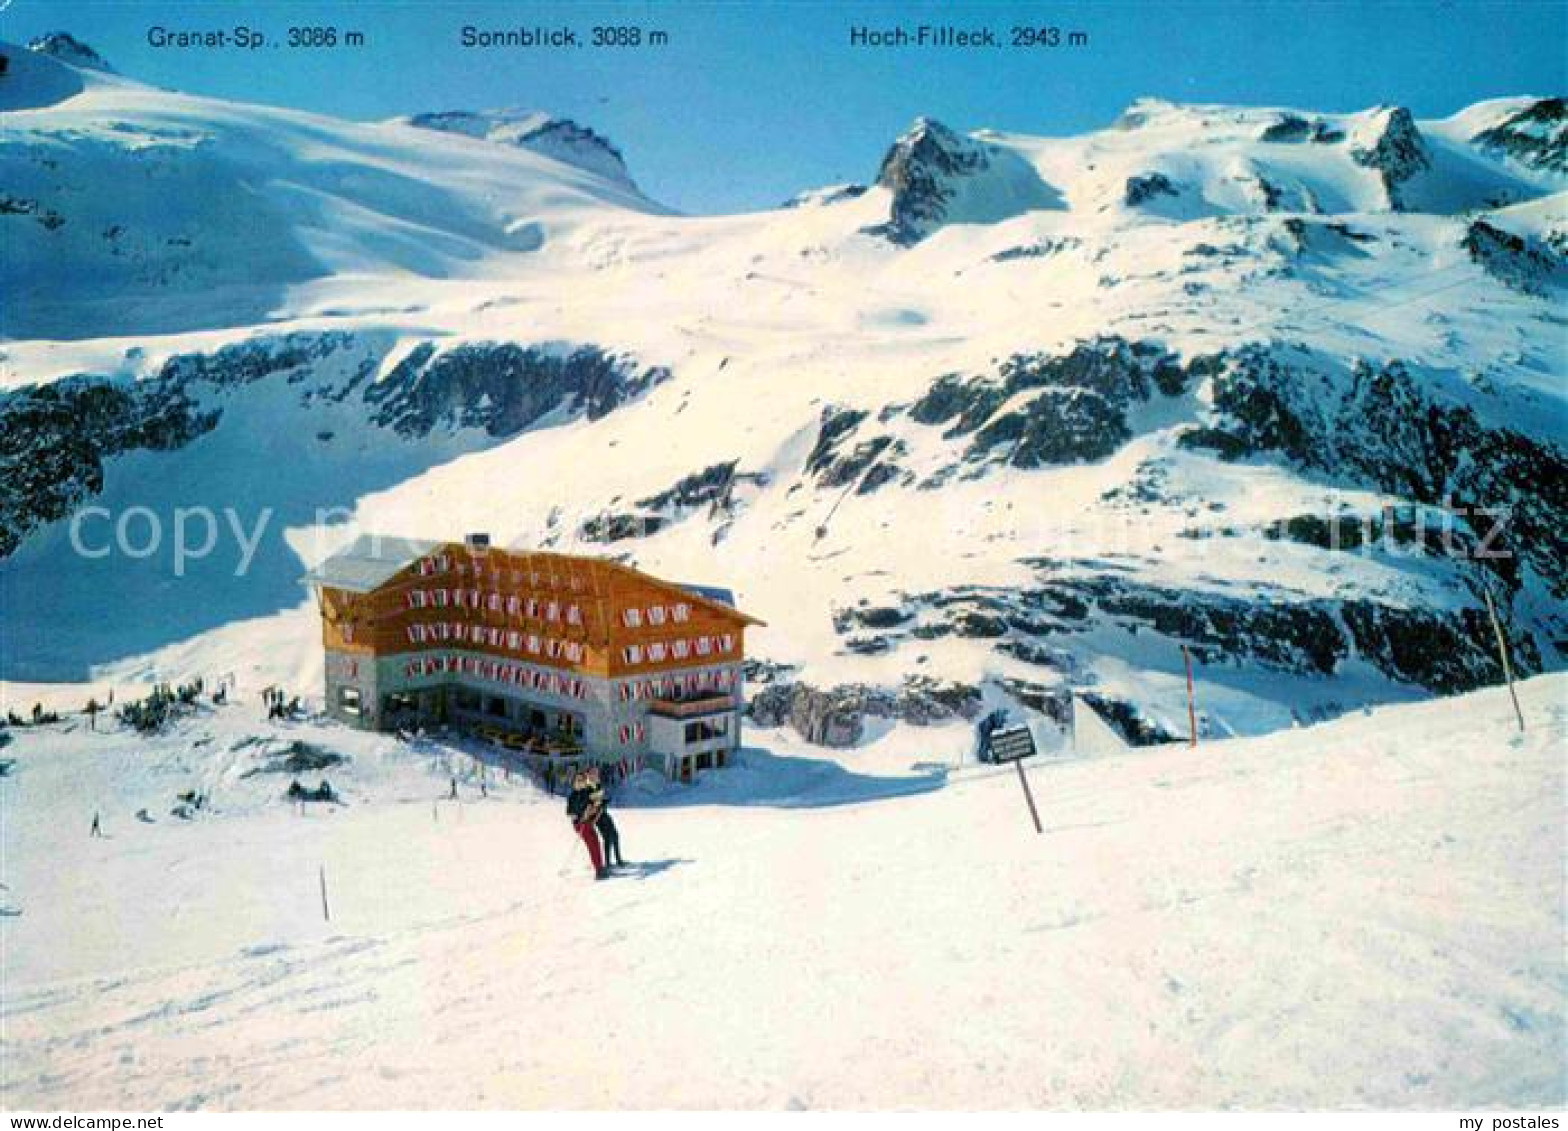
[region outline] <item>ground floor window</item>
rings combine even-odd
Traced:
[[[356,715],[361,714],[361,693],[357,687],[339,687],[338,702],[340,709],[349,714]]]
[[[481,698],[477,692],[460,688],[454,692],[453,699],[455,706],[460,710],[476,712],[480,709],[480,702]]]
[[[385,695],[384,702],[386,712],[393,713],[414,712],[418,710],[418,702],[416,697],[412,694],[400,692],[396,692]]]
[[[727,715],[690,722],[685,725],[685,741],[687,745],[724,737],[728,734],[729,719]]]
[[[506,718],[508,713],[505,698],[498,696],[486,696],[485,701],[485,713],[491,716],[499,718]]]

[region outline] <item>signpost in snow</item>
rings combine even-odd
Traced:
[[[1189,713],[1189,728],[1190,738],[1189,745],[1194,748],[1197,744],[1197,725],[1195,709],[1195,698],[1191,656],[1188,648],[1184,643],[1181,647],[1185,666],[1187,694]]]
[[[1502,667],[1515,712],[1521,734],[1525,731],[1525,722],[1514,686],[1511,664],[1506,637],[1496,611],[1495,605],[1489,586],[1482,588],[1489,617],[1496,639]]]
[[[989,738],[989,749],[993,761],[997,763],[1010,762],[1014,764],[1030,814],[1038,834],[1043,834],[1043,827],[1023,766],[1023,760],[1037,753],[1031,730],[1026,726],[1016,726],[993,731]]]

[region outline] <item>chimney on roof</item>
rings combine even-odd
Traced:
[[[484,549],[490,546],[491,539],[489,534],[485,532],[466,533],[464,541],[468,547],[476,549]]]

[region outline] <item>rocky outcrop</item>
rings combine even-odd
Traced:
[[[1108,573],[1062,575],[1062,564],[1042,559],[1028,562],[1041,572],[1038,584],[1014,588],[959,587],[945,591],[910,595],[898,606],[867,606],[839,612],[834,625],[842,633],[863,633],[869,609],[889,609],[880,639],[886,652],[906,639],[948,635],[993,641],[998,652],[1065,677],[1076,677],[1078,664],[1067,641],[1089,629],[1118,629],[1136,635],[1147,631],[1188,648],[1196,660],[1211,668],[1250,667],[1311,678],[1335,677],[1348,661],[1361,660],[1393,680],[1448,694],[1499,681],[1501,672],[1479,604],[1450,610],[1407,606],[1365,599],[1306,598],[1282,592],[1260,601],[1256,594],[1190,590]],[[1520,671],[1538,671],[1542,657],[1531,639],[1514,640],[1515,659]]]
[[[65,31],[57,31],[35,37],[27,45],[29,50],[55,58],[76,67],[114,73],[114,68],[93,48]]]
[[[892,481],[909,477],[896,460],[907,453],[905,442],[886,434],[874,436],[851,444],[851,439],[868,416],[865,411],[844,409],[830,406],[823,411],[816,441],[806,460],[805,469],[824,488],[843,488],[855,484],[857,494],[869,494]]]
[[[1156,172],[1137,175],[1127,178],[1123,193],[1123,203],[1128,207],[1137,207],[1161,196],[1176,197],[1179,193],[1177,187],[1165,174]]]
[[[943,375],[909,408],[910,419],[932,426],[947,424],[944,438],[969,438],[965,460],[982,462],[998,452],[1002,463],[1027,468],[1091,461],[1107,457],[1129,439],[1128,410],[1155,394],[1178,395],[1185,389],[1192,371],[1206,372],[1204,360],[1185,366],[1158,344],[1104,338],[1081,344],[1065,355],[1015,355],[1002,363],[995,374],[968,378],[955,374]]]
[[[908,246],[917,242],[946,219],[946,207],[953,194],[951,181],[984,172],[991,163],[984,147],[970,139],[962,138],[940,123],[922,117],[888,150],[879,169],[875,184],[892,192],[891,216],[882,233],[892,242]]]
[[[1129,745],[1138,747],[1158,745],[1178,741],[1179,737],[1143,714],[1136,705],[1125,700],[1093,691],[1080,693],[1080,699],[1112,728]]]
[[[1415,176],[1431,167],[1431,159],[1425,142],[1408,110],[1402,107],[1384,107],[1372,112],[1352,133],[1350,155],[1354,162],[1377,173],[1385,189],[1387,204],[1390,209],[1400,211],[1407,207],[1405,187]]]
[[[809,743],[836,748],[855,746],[864,736],[866,718],[883,718],[922,726],[958,718],[971,720],[979,716],[983,699],[979,689],[963,684],[912,676],[897,691],[860,684],[843,685],[824,690],[799,682],[773,682],[752,697],[746,713],[755,725],[765,727],[788,725]]]
[[[30,529],[66,517],[80,502],[102,491],[105,460],[133,450],[172,450],[213,428],[219,416],[216,411],[202,412],[180,392],[168,392],[156,385],[145,388],[100,377],[77,377],[0,394],[0,560],[12,554]]]
[[[700,511],[704,511],[711,519],[733,515],[739,505],[735,494],[736,488],[745,485],[766,486],[769,480],[765,473],[737,471],[738,460],[713,465],[684,477],[668,488],[637,501],[637,510],[624,512],[607,511],[583,521],[578,530],[579,537],[587,542],[607,543],[649,536]]]
[[[365,389],[365,399],[374,409],[372,420],[407,437],[423,437],[439,426],[481,429],[493,437],[514,435],[560,407],[597,419],[670,376],[662,367],[632,371],[623,360],[593,347],[581,347],[567,353],[510,343],[469,343],[440,353],[431,342],[417,347],[388,374]]]
[[[664,519],[656,515],[620,513],[607,513],[589,518],[580,525],[577,536],[584,542],[605,544],[651,536],[667,526]]]
[[[1564,273],[1565,256],[1548,246],[1538,245],[1534,240],[1510,232],[1484,219],[1475,219],[1468,225],[1462,244],[1471,259],[1504,285],[1529,294],[1544,294],[1549,284],[1561,281]]]
[[[1475,519],[1471,533],[1486,538],[1501,518],[1506,528],[1491,548],[1531,563],[1556,596],[1568,597],[1568,455],[1561,447],[1510,428],[1485,426],[1469,405],[1442,400],[1427,391],[1435,382],[1419,379],[1398,361],[1379,366],[1357,360],[1346,379],[1288,362],[1281,351],[1258,345],[1225,358],[1212,385],[1215,424],[1182,437],[1182,445],[1210,447],[1226,457],[1275,451],[1306,467],[1348,476],[1412,502],[1468,511]]]
[[[1313,143],[1327,144],[1343,140],[1343,134],[1320,118],[1307,118],[1288,112],[1280,115],[1261,131],[1258,139],[1266,143],[1280,144]]]
[[[1033,209],[1060,207],[1060,196],[1040,179],[1038,172],[1016,152],[973,137],[961,136],[939,122],[922,117],[892,145],[881,163],[875,184],[891,193],[889,220],[868,231],[901,246],[912,246],[949,221],[990,222]]]
[[[513,109],[477,112],[463,110],[416,114],[403,121],[416,128],[452,133],[529,150],[635,188],[620,150],[602,135],[569,119],[559,118],[543,112]]]
[[[864,195],[870,186],[852,183],[830,186],[804,191],[790,198],[783,203],[782,208],[789,209],[826,206],[856,199]]]
[[[1556,173],[1568,173],[1568,98],[1554,97],[1536,101],[1475,136],[1471,141],[1484,149],[1503,154],[1531,168]]]
[[[214,351],[173,356],[152,376],[134,382],[87,374],[0,393],[0,559],[12,553],[31,529],[66,516],[82,501],[102,490],[104,460],[131,450],[175,450],[218,425],[224,412],[241,410],[222,393],[268,379],[299,387],[300,404],[362,398],[370,421],[406,439],[422,439],[438,428],[475,428],[495,438],[513,435],[559,409],[600,417],[669,375],[663,368],[634,369],[627,361],[587,346],[565,354],[507,343],[469,344],[440,354],[432,343],[422,343],[381,380],[373,381],[384,347],[347,332],[302,332],[249,339]]]
[[[768,474],[760,472],[744,472],[737,470],[739,461],[729,461],[709,466],[701,471],[684,477],[669,488],[638,501],[639,506],[657,512],[673,512],[677,514],[703,507],[719,511],[729,511],[734,506],[734,492],[737,487],[745,485],[764,487],[769,483]]]

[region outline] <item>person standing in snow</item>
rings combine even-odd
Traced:
[[[601,771],[595,766],[587,771],[590,790],[591,812],[594,816],[594,823],[603,843],[604,862],[607,867],[612,865],[624,866],[616,824],[608,811],[609,800],[601,778]]]
[[[90,830],[90,837],[98,838],[102,837],[100,814],[95,811],[92,820]]]
[[[593,791],[587,772],[579,768],[572,778],[572,788],[567,800],[566,811],[577,834],[586,845],[597,881],[606,878],[608,871],[604,864],[599,838],[595,828],[595,815],[592,798]]]

